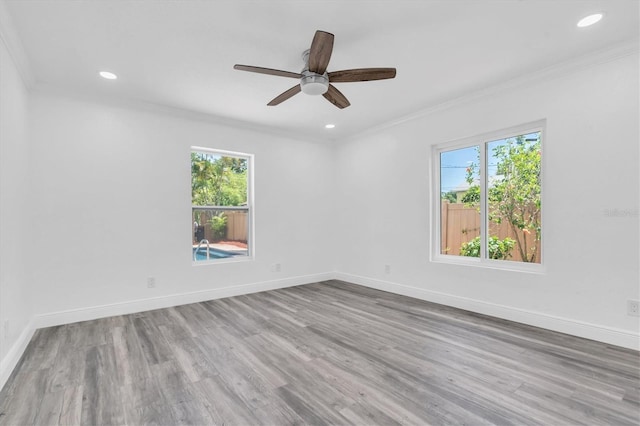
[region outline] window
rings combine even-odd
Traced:
[[[253,155],[193,147],[191,151],[192,238],[191,255],[194,263],[251,258],[252,248],[252,168]]]
[[[440,261],[502,267],[509,269],[532,270],[539,269],[542,262],[542,194],[541,179],[543,122],[538,122],[435,147],[433,156],[435,176],[434,224],[433,260]]]

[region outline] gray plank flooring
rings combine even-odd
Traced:
[[[21,360],[0,394],[0,425],[178,425],[304,425],[486,424],[513,425],[640,425],[640,356],[638,352],[337,281],[326,282],[37,330]]]

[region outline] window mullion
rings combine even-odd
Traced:
[[[480,184],[480,260],[485,261],[488,257],[488,235],[487,188],[487,181],[488,169],[486,166],[487,162],[486,149],[486,144],[483,142],[479,144],[479,156],[480,162],[479,166]]]

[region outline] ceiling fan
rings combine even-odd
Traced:
[[[340,109],[348,107],[350,103],[347,99],[332,83],[354,82],[390,79],[396,76],[396,68],[366,68],[345,70],[329,72],[326,71],[333,49],[334,35],[327,32],[318,30],[315,34],[310,49],[303,51],[302,58],[305,64],[303,70],[299,73],[246,65],[235,64],[233,69],[251,72],[299,79],[301,82],[276,97],[267,104],[271,106],[275,106],[301,92],[310,95],[322,95],[333,104]]]

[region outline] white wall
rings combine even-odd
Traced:
[[[339,145],[336,170],[340,191],[336,216],[342,219],[340,227],[345,245],[336,265],[341,277],[359,283],[504,317],[616,343],[638,346],[638,318],[626,315],[626,299],[639,299],[638,157],[639,153],[638,58],[636,54],[519,88],[504,90],[380,130]],[[546,270],[545,274],[529,274],[430,262],[430,185],[429,162],[432,145],[501,129],[544,118],[548,120],[544,143],[544,242]],[[604,211],[616,209],[628,212],[625,217],[608,217]],[[391,264],[391,274],[384,274],[384,264]]]
[[[322,274],[333,270],[332,255],[328,252],[326,235],[331,215],[332,150],[329,146],[222,126],[209,122],[186,119],[155,111],[151,112],[121,104],[97,103],[87,100],[42,92],[34,93],[31,102],[31,140],[35,154],[31,166],[36,174],[29,193],[39,206],[34,210],[32,234],[40,255],[32,263],[36,315],[44,316],[39,325],[76,320],[95,315],[146,309],[322,279]],[[208,147],[255,154],[255,261],[193,266],[191,256],[190,146]],[[147,289],[146,278],[155,276],[157,288]],[[270,265],[281,262],[282,272],[272,272]],[[101,310],[81,310],[111,304],[117,305]],[[135,302],[154,297],[160,297],[151,303]],[[162,297],[197,292],[188,297]],[[74,313],[56,314],[60,311],[79,310]]]
[[[29,164],[28,159],[27,111],[28,107],[27,90],[1,37],[0,40],[0,361],[0,384],[3,384],[3,373],[7,370],[6,366],[17,358],[8,354],[17,343],[31,318],[32,313],[24,255],[30,235],[28,227],[26,203],[29,196],[28,189]]]

